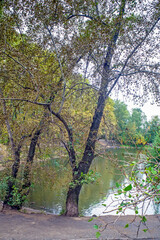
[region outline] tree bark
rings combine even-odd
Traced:
[[[41,127],[35,131],[34,135],[31,140],[30,146],[27,158],[25,167],[24,172],[24,182],[22,186],[22,189],[28,188],[28,190],[31,184],[30,176],[31,174],[31,170],[33,162],[33,160],[35,153],[36,147],[38,140],[39,137],[42,131],[42,127]]]
[[[71,217],[75,217],[79,215],[78,206],[77,208],[79,201],[79,197],[80,191],[82,187],[82,185],[78,185],[74,187],[69,187],[68,194],[67,192],[66,206],[66,210],[65,215]]]

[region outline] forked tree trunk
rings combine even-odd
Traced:
[[[119,15],[117,19],[117,23],[115,24],[115,28],[109,44],[104,62],[103,69],[103,76],[101,82],[101,86],[99,92],[99,96],[97,106],[94,115],[91,127],[89,133],[84,153],[82,159],[79,164],[77,169],[76,170],[76,174],[75,176],[75,171],[72,167],[73,177],[73,183],[75,183],[72,188],[72,190],[70,186],[67,196],[66,203],[66,216],[78,216],[79,212],[78,211],[78,204],[80,191],[82,186],[81,179],[81,173],[87,174],[93,160],[94,159],[95,145],[96,140],[104,109],[105,105],[105,102],[108,95],[106,92],[108,86],[110,73],[110,68],[111,62],[116,44],[119,34],[121,26],[121,20],[122,22],[125,6],[126,0],[122,0],[119,12]],[[78,184],[76,186],[76,181],[74,181],[74,178],[78,180]]]
[[[31,140],[28,154],[24,171],[24,182],[21,189],[18,189],[17,195],[18,193],[19,195],[19,200],[17,203],[15,200],[15,203],[13,198],[14,190],[14,186],[19,168],[20,162],[20,150],[22,145],[22,141],[19,145],[18,150],[16,150],[14,156],[15,156],[15,160],[13,165],[12,168],[12,177],[8,182],[8,186],[7,193],[4,200],[3,205],[3,209],[9,208],[16,209],[18,210],[22,208],[22,205],[24,201],[24,196],[27,196],[29,193],[31,182],[30,175],[31,177],[31,171],[33,160],[35,153],[37,143],[40,135],[44,126],[44,124],[46,113],[44,113],[44,115],[39,125],[39,127],[35,132]]]
[[[66,204],[66,210],[65,215],[70,217],[74,217],[79,215],[78,205],[79,201],[79,195],[82,187],[81,178],[81,173],[87,174],[91,164],[94,158],[95,143],[96,141],[99,127],[103,113],[104,108],[105,104],[105,99],[104,90],[99,97],[98,101],[98,105],[93,118],[92,126],[91,126],[89,135],[87,141],[85,150],[83,156],[82,160],[79,164],[78,167],[75,173],[75,169],[73,169],[73,181],[70,187],[69,188],[67,195]]]

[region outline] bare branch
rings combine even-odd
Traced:
[[[3,100],[1,101],[5,100],[8,101],[6,100],[18,101],[22,101],[34,104],[43,106],[47,106],[51,104],[49,103],[41,103],[33,101],[28,100],[26,99],[12,98],[0,98],[0,100]]]
[[[74,90],[74,91],[79,91],[79,90],[89,89],[92,88],[94,90],[98,91],[99,89],[96,87],[90,84],[87,83],[84,83],[85,82],[77,83],[73,85],[71,88],[69,88],[69,91],[66,93],[65,98],[69,94],[69,96],[72,95],[73,93],[69,94],[71,90]],[[84,88],[84,87],[76,89],[75,88],[77,85],[86,85],[87,87]]]
[[[92,20],[101,22],[104,26],[108,25],[100,19],[97,19],[89,15],[85,14],[74,14],[70,16],[66,19],[70,20],[71,18],[78,17],[84,17]]]
[[[87,58],[86,67],[84,75],[84,81],[86,79],[88,67],[89,65],[89,61],[91,53],[90,50]]]
[[[144,42],[149,35],[153,30],[157,23],[159,22],[160,18],[160,16],[152,26],[149,31],[148,30],[145,36],[137,45],[131,52],[128,56],[122,68],[115,81],[108,92],[107,91],[106,97],[108,97],[113,89],[117,83],[119,79],[122,75],[124,70],[128,63],[128,62],[130,59],[138,49]]]
[[[99,13],[98,4],[97,0],[95,0],[95,4],[97,16],[101,15]]]
[[[68,126],[67,122],[64,119],[60,114],[55,112],[52,110],[50,105],[46,106],[48,107],[48,109],[50,112],[52,114],[60,120],[63,124],[68,134],[69,142],[67,148],[68,150],[66,151],[68,151],[70,163],[73,170],[76,168],[76,156],[73,144],[73,135],[72,128]]]
[[[62,77],[64,83],[63,88],[62,100],[61,105],[59,110],[59,114],[60,113],[63,107],[63,106],[65,99],[66,84],[66,81],[64,76],[62,64],[60,58],[55,42],[54,38],[51,32],[51,31],[47,25],[46,28],[47,29],[49,34],[51,38],[51,40],[55,49],[56,54],[59,64],[61,73],[61,77]]]
[[[2,98],[3,110],[4,115],[5,117],[5,121],[7,129],[10,142],[13,155],[15,156],[15,152],[16,150],[14,141],[11,128],[10,124],[7,117],[7,113],[5,99]],[[3,98],[3,94],[1,88],[0,89],[0,94]]]
[[[25,71],[29,73],[29,74],[33,79],[33,74],[21,63],[10,55],[5,52],[3,52],[3,53],[14,61],[22,67]]]

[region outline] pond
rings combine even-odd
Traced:
[[[123,167],[123,165],[130,161],[137,160],[137,151],[133,149],[128,149],[127,151],[123,149],[108,149],[103,157],[99,157],[95,158],[92,164],[92,170],[99,173],[100,176],[96,182],[96,183],[83,185],[80,196],[79,203],[79,208],[80,214],[86,216],[99,215],[103,215],[106,208],[105,205],[109,205],[111,203],[115,196],[113,192],[117,182],[122,184],[127,181],[125,176],[117,166],[117,161],[119,166]],[[65,160],[53,159],[51,158],[50,160],[40,163],[40,167],[36,168],[34,172],[34,181],[36,181],[35,185],[32,188],[29,196],[27,205],[32,208],[39,209],[56,214],[64,213],[63,212],[65,208],[65,203],[68,186],[71,178],[71,171]],[[154,214],[160,213],[160,206],[155,206],[152,202],[149,206],[146,204],[147,209],[146,214]],[[127,210],[125,214],[134,214],[133,210]],[[107,213],[116,215],[116,211]],[[107,209],[109,211],[113,209],[113,206]]]

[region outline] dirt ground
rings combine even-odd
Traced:
[[[37,211],[33,211],[32,209],[23,209],[23,212],[21,212],[10,210],[0,212],[0,240],[63,240],[67,239],[74,240],[74,239],[79,240],[81,239],[86,240],[96,240],[96,232],[100,231],[101,235],[99,239],[126,239],[144,239],[151,239],[160,240],[160,215],[148,216],[147,218],[146,227],[142,223],[140,226],[140,217],[134,219],[134,216],[123,216],[118,219],[117,220],[117,216],[110,216],[100,217],[96,218],[89,222],[90,217],[79,217],[71,218],[63,216],[58,216],[50,214],[41,213]],[[100,226],[99,230],[94,229],[95,224]],[[124,229],[124,226],[129,222],[129,227]],[[146,233],[142,230],[148,228],[148,230]]]

